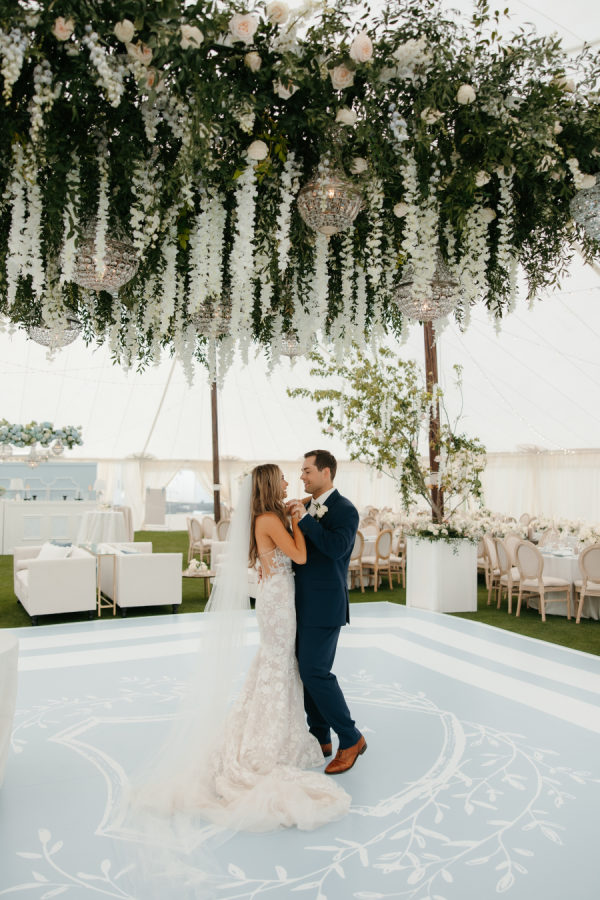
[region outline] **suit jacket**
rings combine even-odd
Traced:
[[[306,539],[307,549],[307,561],[305,565],[294,565],[295,577],[295,596],[298,625],[329,627],[341,626],[349,622],[349,603],[347,583],[348,566],[359,522],[359,514],[352,503],[334,490],[326,501],[327,511],[319,520],[306,514],[298,524]]]

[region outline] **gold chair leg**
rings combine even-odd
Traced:
[[[378,592],[378,586],[379,574],[377,565],[375,565],[374,568],[374,592]]]
[[[567,590],[567,619],[570,620],[571,618],[571,593],[572,589],[570,585]]]
[[[392,578],[391,565],[388,565],[388,577],[389,589],[392,590],[393,588]]]
[[[542,619],[542,623],[546,621],[545,606],[545,600],[544,591],[540,592],[540,607]]]

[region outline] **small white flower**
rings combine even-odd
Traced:
[[[354,157],[352,161],[350,168],[351,173],[357,175],[364,173],[368,167],[368,163],[366,159],[358,157]]]
[[[249,159],[259,161],[264,160],[268,155],[268,146],[263,140],[256,140],[250,144],[247,150],[247,155]]]
[[[369,61],[373,55],[373,45],[371,39],[365,31],[363,31],[355,37],[351,45],[349,53],[351,59],[357,63],[363,63]]]
[[[427,124],[435,124],[439,118],[443,117],[443,113],[438,110],[428,107],[423,109],[420,115],[421,119]]]
[[[258,26],[258,20],[255,16],[248,14],[234,14],[229,21],[229,30],[234,41],[241,41],[247,44],[252,43],[254,35]]]
[[[401,218],[407,215],[410,209],[409,205],[403,202],[398,202],[393,208],[393,212],[396,217]]]
[[[135,32],[135,28],[133,22],[128,19],[123,19],[123,20],[115,24],[113,31],[118,40],[125,44],[131,42]]]
[[[74,30],[75,24],[72,18],[65,19],[64,17],[57,17],[53,25],[52,32],[58,41],[67,41],[71,36]]]
[[[475,183],[477,187],[482,187],[486,185],[490,181],[491,177],[485,170],[481,170],[476,173],[475,178]]]
[[[347,107],[343,107],[337,111],[336,117],[335,121],[340,124],[352,126],[356,123],[357,119],[357,115],[355,111]]]
[[[592,174],[582,174],[579,182],[578,189],[588,189],[594,187],[596,183],[596,176]]]
[[[275,0],[267,5],[266,8],[267,19],[273,24],[282,25],[289,19],[289,8],[288,4],[279,0]]]
[[[275,93],[281,98],[287,100],[298,90],[298,86],[289,81],[285,84],[278,80],[273,82],[273,88]]]
[[[253,72],[257,72],[261,67],[262,63],[262,59],[259,53],[255,51],[251,51],[245,54],[244,61],[246,66]]]
[[[489,207],[485,207],[480,210],[481,219],[487,224],[491,223],[496,217],[496,213],[493,209]]]
[[[126,46],[127,51],[130,57],[146,66],[149,65],[152,59],[153,53],[152,49],[146,45],[140,42],[135,44],[131,43],[127,43]]]
[[[472,86],[467,84],[462,84],[458,90],[456,97],[456,99],[459,104],[466,105],[471,104],[476,98],[476,93]]]
[[[354,81],[354,72],[345,65],[342,64],[335,67],[329,72],[334,90],[342,90],[352,85]]]
[[[321,519],[328,511],[328,507],[323,504],[316,503],[316,507],[315,516],[317,519]]]
[[[553,133],[556,135],[560,134],[563,130],[563,128],[561,124],[557,119],[554,123],[553,128]]]
[[[197,48],[201,45],[204,39],[204,36],[202,32],[198,27],[187,24],[181,25],[181,37],[180,44],[182,49]]]
[[[553,79],[554,84],[561,89],[566,92],[575,92],[576,86],[574,80],[570,79],[565,76],[559,76]]]

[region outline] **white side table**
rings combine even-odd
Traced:
[[[16,700],[17,686],[18,640],[13,635],[0,633],[0,786],[2,785],[9,751]]]

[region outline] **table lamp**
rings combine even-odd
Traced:
[[[24,482],[22,478],[11,478],[9,484],[9,489],[15,492],[14,500],[21,500],[22,498],[20,492],[24,490]]]

